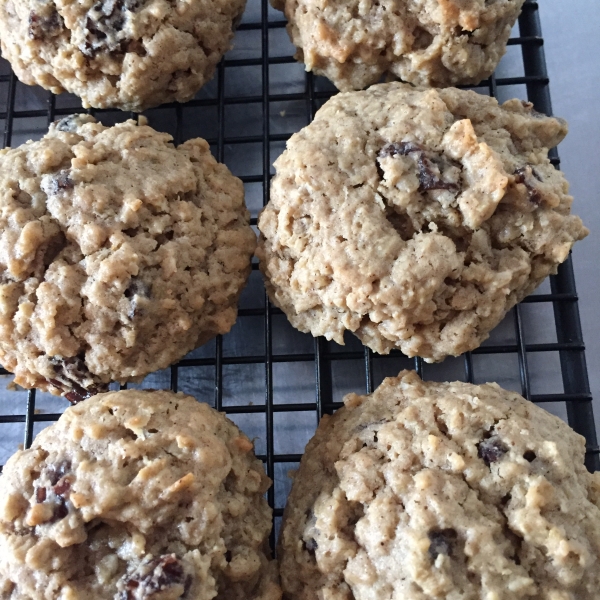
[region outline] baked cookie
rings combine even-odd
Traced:
[[[163,391],[125,391],[103,394],[68,409],[57,422],[40,433],[29,450],[19,451],[6,463],[0,479],[0,597],[17,599],[122,600],[211,600],[279,600],[276,562],[271,561],[268,543],[272,512],[263,496],[270,484],[248,438],[224,415],[186,395]]]
[[[414,372],[404,371],[396,378],[387,378],[371,396],[346,395],[343,407],[332,417],[324,416],[313,439],[308,444],[289,497],[279,543],[280,567],[284,596],[298,600],[332,599],[339,600],[392,599],[513,600],[534,598],[541,600],[594,600],[600,583],[597,561],[600,554],[600,474],[591,475],[584,466],[585,441],[559,419],[496,384],[423,383]]]
[[[534,113],[531,104],[512,99],[500,106],[495,99],[458,89],[418,90],[400,82],[375,86],[366,91],[339,94],[322,106],[312,123],[289,139],[286,150],[276,161],[270,201],[258,220],[262,235],[257,252],[272,301],[284,311],[295,328],[342,343],[345,329],[351,331],[375,352],[388,353],[393,347],[433,362],[477,348],[512,306],[529,294],[566,259],[573,243],[588,234],[579,217],[571,216],[567,181],[548,161],[547,150],[560,142],[568,131],[564,121]]]
[[[16,75],[24,83],[32,85],[38,84],[56,94],[66,91],[79,95],[85,107],[107,108],[111,107],[138,112],[166,102],[187,102],[212,77],[217,64],[225,52],[230,49],[234,26],[241,18],[246,0],[197,0],[168,2],[164,0],[81,0],[73,3],[50,0],[1,0],[0,5],[0,37],[3,57],[9,60]]]
[[[287,29],[293,43],[298,49],[296,58],[305,63],[307,71],[326,76],[342,91],[361,89],[378,82],[385,73],[417,85],[444,86],[463,84],[476,84],[490,76],[504,54],[511,30],[521,10],[524,0],[403,0],[382,0],[378,2],[363,2],[359,0],[330,0],[325,3],[314,0],[271,0],[274,7],[284,12],[288,20]]]
[[[15,374],[15,383],[27,388],[38,387],[76,401],[105,389],[109,381],[139,381],[148,373],[166,367],[217,334],[229,331],[237,316],[237,300],[252,268],[250,263],[256,241],[244,203],[243,184],[212,157],[207,142],[198,138],[174,148],[170,136],[130,121],[107,128],[85,114],[66,118],[52,125],[43,140],[0,152],[0,364]]]

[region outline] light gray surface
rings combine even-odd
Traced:
[[[587,360],[594,403],[597,428],[600,424],[600,281],[599,273],[600,255],[600,69],[600,3],[596,0],[540,0],[540,12],[554,113],[568,120],[570,133],[559,148],[561,167],[571,184],[571,192],[575,198],[573,211],[580,215],[592,233],[576,246],[574,250],[574,262],[584,337],[587,348]]]

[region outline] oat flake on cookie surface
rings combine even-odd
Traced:
[[[375,352],[386,353],[396,347],[406,354],[436,361],[477,348],[512,306],[529,294],[566,259],[573,243],[588,234],[580,219],[569,213],[572,201],[565,178],[548,160],[548,150],[560,142],[568,131],[564,121],[535,113],[530,104],[513,99],[499,106],[495,99],[459,89],[416,89],[404,83],[375,85],[366,91],[337,94],[319,110],[313,122],[289,139],[286,150],[275,162],[276,175],[271,185],[271,200],[259,217],[261,236],[257,253],[270,297],[297,329],[343,343],[344,331],[351,331]]]
[[[221,413],[187,395],[163,391],[128,390],[99,395],[67,409],[58,421],[40,433],[29,450],[19,451],[7,461],[0,479],[0,597],[9,600],[212,600],[280,600],[275,561],[271,561],[268,542],[272,512],[263,496],[271,484],[247,437]]]
[[[388,74],[417,85],[444,86],[463,84],[476,84],[491,75],[504,54],[511,30],[521,10],[524,0],[352,0],[271,0],[274,7],[284,12],[288,20],[287,28],[292,41],[298,49],[296,58],[305,63],[307,70],[327,77],[342,91],[364,88],[379,81],[383,74]]]
[[[371,396],[347,395],[343,407],[332,416],[325,416],[305,451],[288,500],[279,543],[280,570],[284,597],[294,600],[597,600],[600,587],[600,474],[590,474],[584,466],[585,440],[558,418],[496,384],[479,384],[422,382],[415,372],[404,371],[396,378],[387,378]]]
[[[241,18],[245,5],[244,0],[0,0],[0,35],[3,57],[9,61],[17,77],[28,85],[40,85],[56,94],[66,91],[79,95],[84,106],[139,111],[168,102],[187,102],[212,77],[217,63],[230,47],[234,26]]]
[[[44,139],[0,152],[0,364],[15,374],[15,383],[66,395],[73,402],[105,389],[110,381],[140,380],[147,373],[166,367],[214,336],[228,332],[237,316],[237,300],[251,270],[250,261],[256,242],[245,206],[243,184],[223,165],[215,161],[204,139],[189,140],[175,149],[170,136],[130,121],[107,128],[86,115],[68,117],[52,125]]]

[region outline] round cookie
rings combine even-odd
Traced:
[[[330,0],[324,3],[313,0],[271,0],[274,7],[285,12],[288,22],[287,29],[293,43],[298,49],[296,58],[305,63],[307,71],[326,76],[342,91],[364,88],[379,81],[385,73],[416,85],[433,86],[467,85],[476,84],[491,75],[505,52],[512,27],[520,13],[524,0],[381,0],[377,2],[363,2],[359,0]]]
[[[284,597],[300,600],[333,599],[474,600],[486,599],[595,600],[600,583],[597,561],[600,554],[600,475],[589,473],[584,466],[585,441],[558,418],[495,384],[436,383],[422,382],[414,372],[404,371],[396,378],[387,378],[371,396],[347,395],[343,407],[331,417],[325,415],[304,454],[285,511],[278,552]]]
[[[37,387],[76,401],[105,389],[109,381],[139,381],[150,372],[164,368],[214,336],[228,332],[237,317],[237,300],[252,268],[250,263],[256,241],[245,206],[243,184],[223,165],[215,162],[204,139],[189,140],[175,149],[170,136],[130,121],[107,128],[86,115],[68,117],[52,125],[43,140],[0,152],[0,364],[15,374],[15,383],[27,388]]]
[[[0,5],[0,34],[3,57],[9,60],[16,75],[23,83],[41,86],[57,94],[67,91],[80,96],[84,107],[116,108],[138,112],[166,102],[187,102],[212,77],[217,64],[225,52],[230,49],[234,26],[241,18],[246,0],[179,0],[173,3],[162,0],[83,0],[75,2],[60,2],[53,0],[1,0]]]
[[[17,599],[122,600],[211,600],[279,600],[276,562],[271,561],[268,543],[272,512],[263,496],[271,484],[247,437],[224,415],[180,392],[128,390],[100,395],[67,409],[58,421],[40,433],[29,450],[19,451],[6,463],[0,478],[0,597]]]
[[[534,290],[567,257],[573,243],[588,234],[580,219],[569,214],[572,201],[564,176],[547,160],[548,149],[559,143],[568,131],[564,121],[537,114],[530,104],[513,99],[499,106],[495,99],[455,88],[420,90],[398,82],[374,86],[367,91],[337,94],[319,110],[313,122],[289,139],[286,150],[275,162],[276,174],[271,187],[271,199],[257,223],[262,234],[257,252],[271,298],[297,329],[343,343],[344,331],[350,330],[375,352],[386,353],[396,347],[408,356],[421,356],[430,362],[477,348],[510,308]]]

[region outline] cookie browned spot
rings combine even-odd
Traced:
[[[512,307],[530,293],[566,259],[573,244],[589,233],[578,217],[569,214],[572,201],[564,175],[550,164],[547,151],[561,141],[568,131],[564,121],[535,113],[531,104],[512,99],[500,106],[495,99],[459,89],[416,89],[400,82],[373,86],[368,91],[343,93],[332,98],[318,112],[313,122],[289,139],[286,150],[276,161],[269,203],[258,218],[261,237],[257,253],[271,299],[299,330],[342,343],[345,330],[353,333],[375,352],[387,353],[395,347],[407,355],[436,361],[477,348]]]
[[[169,136],[130,121],[108,128],[83,115],[59,120],[42,139],[0,154],[0,178],[2,182],[0,226],[0,364],[15,373],[15,383],[62,394],[74,403],[106,389],[110,381],[140,380],[148,373],[168,366],[202,343],[229,330],[236,319],[238,298],[250,272],[255,239],[244,203],[243,184],[212,157],[207,142],[197,138],[175,148]]]
[[[517,395],[494,384],[479,385],[424,382],[413,372],[403,371],[397,378],[387,378],[371,396],[347,395],[344,408],[322,419],[296,473],[284,515],[278,552],[284,597],[295,600],[316,600],[324,598],[402,600],[495,598],[506,600],[549,598],[596,599],[600,582],[597,560],[600,553],[600,474],[589,474],[584,465],[585,441],[564,422]]]
[[[40,433],[29,450],[17,452],[5,465],[0,480],[0,597],[5,598],[96,600],[210,599],[227,600],[280,600],[276,564],[271,559],[267,543],[273,517],[264,495],[271,484],[247,437],[222,414],[191,397],[170,392],[129,390],[99,395],[67,410],[59,421]]]
[[[360,0],[335,0],[324,3],[311,0],[271,0],[274,7],[285,12],[288,32],[297,49],[296,58],[306,64],[306,70],[328,77],[341,91],[364,88],[379,81],[385,73],[412,84],[439,87],[462,84],[474,85],[491,75],[505,52],[511,30],[521,10],[524,0],[427,0],[381,0],[377,2],[364,2]]]
[[[196,0],[178,3],[167,3],[161,0],[99,0],[64,4],[53,0],[4,0],[0,5],[0,34],[3,57],[9,60],[16,75],[23,82],[30,85],[40,85],[56,94],[66,91],[79,95],[85,107],[107,108],[111,107],[138,112],[168,102],[187,102],[213,76],[217,63],[230,48],[235,26],[244,11],[245,0]]]

